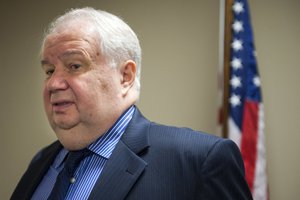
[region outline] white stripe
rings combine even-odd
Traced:
[[[228,138],[232,140],[236,143],[239,148],[240,148],[241,144],[241,132],[238,126],[236,125],[231,117],[229,117],[228,120]]]
[[[264,122],[264,117],[263,104],[259,104],[258,129],[257,153],[256,167],[255,170],[254,185],[252,193],[253,195],[253,199],[256,200],[267,200],[268,195],[267,192],[267,186],[266,165],[266,160],[265,143]]]

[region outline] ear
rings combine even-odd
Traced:
[[[131,88],[134,86],[136,75],[136,64],[134,61],[130,60],[124,62],[122,66],[120,68],[121,77],[122,93],[123,96],[126,96]]]

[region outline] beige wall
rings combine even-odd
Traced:
[[[38,54],[41,35],[47,23],[54,17],[71,7],[84,6],[94,6],[122,16],[133,28],[139,36],[143,50],[142,91],[139,107],[147,117],[157,122],[181,126],[186,126],[211,133],[215,133],[216,119],[217,89],[219,12],[219,1],[215,0],[153,0],[149,1],[133,0],[109,0],[61,1],[57,0],[39,1],[27,1],[5,0],[0,2],[0,89],[1,93],[0,104],[1,108],[0,119],[1,135],[0,144],[0,199],[8,199],[11,193],[35,152],[55,139],[54,135],[49,127],[43,112],[41,97],[41,85],[43,77],[39,64]],[[299,24],[300,14],[300,1],[294,0],[270,0],[266,1],[250,1],[251,10],[261,75],[265,107],[268,166],[271,200],[296,199],[300,194],[300,179],[299,175],[300,163],[299,148],[297,144],[300,139],[298,128],[299,123],[300,81],[298,77],[300,73],[299,59],[300,47],[300,28]]]

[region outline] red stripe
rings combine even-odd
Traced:
[[[258,104],[254,102],[250,102],[246,101],[244,105],[244,112],[243,119],[242,132],[241,147],[241,151],[245,166],[246,178],[246,179],[251,190],[252,192],[253,190],[253,186],[255,173],[255,169],[257,154],[257,149],[258,127],[258,114],[259,108]]]

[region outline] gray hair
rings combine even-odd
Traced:
[[[136,88],[139,92],[140,86],[141,62],[141,49],[138,38],[132,29],[120,18],[114,15],[104,11],[100,10],[95,10],[94,8],[86,7],[87,8],[72,9],[61,16],[57,18],[51,23],[44,36],[43,46],[48,35],[59,32],[61,29],[65,30],[67,26],[73,22],[83,22],[92,26],[98,36],[100,51],[108,63],[112,67],[117,67],[123,62],[130,59],[134,61],[137,65],[136,82],[135,81]]]

